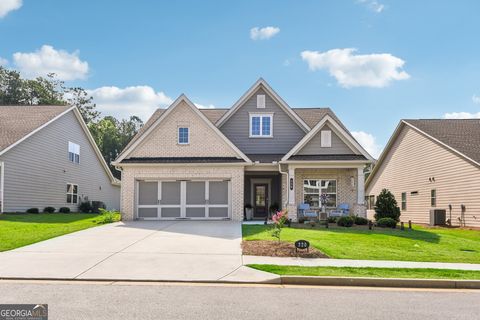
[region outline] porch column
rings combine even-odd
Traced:
[[[288,179],[287,184],[289,201],[289,205],[295,205],[295,169],[291,168],[289,168],[288,173]]]
[[[363,205],[365,200],[365,187],[364,183],[365,179],[364,175],[363,168],[357,168],[357,204],[359,204]]]

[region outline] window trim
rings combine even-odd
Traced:
[[[331,148],[332,146],[332,131],[330,130],[321,130],[320,133],[321,138],[320,145],[321,148]],[[324,141],[324,133],[328,133],[329,137],[328,141]]]
[[[190,130],[188,126],[178,126],[177,131],[177,144],[182,145],[189,145],[190,141]],[[187,129],[187,142],[180,142],[180,129]]]
[[[265,109],[266,107],[266,99],[265,94],[257,94],[257,109]],[[262,100],[263,98],[263,106],[259,104],[259,99]]]
[[[249,113],[249,138],[273,138],[273,113]],[[252,132],[252,118],[254,117],[259,117],[260,119],[260,134],[258,135],[253,135]],[[270,135],[264,135],[262,134],[263,130],[263,118],[265,117],[269,117],[270,119]]]
[[[338,204],[338,197],[337,199],[338,193],[338,183],[337,179],[319,178],[303,178],[302,181],[303,182],[302,189],[302,203],[305,203],[305,180],[327,181],[335,181],[335,193],[330,192],[326,194],[335,194],[335,205],[333,206],[326,206],[326,209],[333,209],[337,208]],[[310,208],[317,209],[321,209],[321,205],[320,200],[319,201],[319,205],[320,207],[312,207]],[[321,192],[321,181],[320,183],[320,187],[318,195],[320,198]],[[313,193],[306,193],[309,194],[315,194]]]
[[[403,211],[407,211],[407,192],[402,192],[401,195],[401,210]]]
[[[80,164],[80,148],[81,150],[80,144],[70,141],[68,141],[68,158],[69,162],[76,164]],[[74,151],[70,151],[70,147],[72,146],[75,150],[77,146],[78,148],[78,153],[77,153]],[[70,155],[71,153],[73,156],[73,158],[71,160]]]
[[[436,199],[437,201],[437,196],[436,189],[431,189],[430,192],[430,206],[434,208],[435,208],[437,203]]]
[[[78,184],[71,183],[67,183],[66,201],[67,204],[77,204],[79,203],[78,190]],[[72,192],[67,191],[69,190],[68,186],[71,185],[72,187]],[[68,195],[71,195],[71,202],[68,202]],[[77,187],[77,191],[78,192],[74,193],[74,189],[75,185]],[[73,202],[73,198],[74,194],[76,197],[76,202]]]

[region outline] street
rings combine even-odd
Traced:
[[[49,319],[370,319],[409,319],[476,319],[480,311],[480,291],[466,290],[410,289],[343,287],[310,287],[271,285],[245,285],[219,284],[104,282],[30,281],[2,280],[0,284],[0,304],[25,303],[48,303]]]

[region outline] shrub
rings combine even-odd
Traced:
[[[327,220],[328,223],[336,223],[337,221],[337,217],[328,217]]]
[[[118,221],[119,213],[119,212],[111,210],[111,211],[106,210],[102,208],[99,209],[100,214],[101,214],[99,223],[103,224],[112,223]]]
[[[344,216],[339,218],[338,217],[337,224],[339,226],[348,227],[352,227],[354,223],[354,218],[349,216]]]
[[[377,222],[383,218],[390,218],[398,222],[400,215],[400,209],[398,206],[394,196],[389,190],[383,189],[377,198],[375,205],[375,213],[374,217]]]
[[[46,206],[43,210],[44,213],[53,213],[55,212],[55,208],[53,207],[48,206],[47,208]]]
[[[277,238],[279,242],[281,239],[281,232],[284,225],[288,220],[288,214],[286,210],[283,210],[278,212],[272,216],[272,219],[274,223],[273,225],[272,236],[276,238]]]
[[[39,209],[37,208],[29,208],[31,209],[27,209],[26,212],[28,213],[37,214],[39,213]]]
[[[391,228],[396,228],[397,221],[394,220],[394,219],[386,217],[387,218],[382,218],[378,220],[376,224],[377,224],[378,227]]]
[[[106,209],[106,206],[104,202],[100,201],[92,201],[91,204],[91,209],[92,213],[100,213],[100,209]]]
[[[85,202],[81,202],[78,207],[79,211],[79,212],[86,213],[90,213],[92,209],[92,207],[89,201],[83,201]]]
[[[61,207],[60,209],[59,207],[59,212],[62,213],[70,213],[70,208],[68,207]]]
[[[354,223],[357,225],[367,225],[368,223],[368,219],[367,219],[363,217],[356,216],[354,219]]]

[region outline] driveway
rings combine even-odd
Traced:
[[[116,223],[93,228],[58,237],[6,252],[0,253],[0,278],[70,279],[111,280],[165,280],[188,281],[213,281],[234,279],[245,275],[244,266],[242,269],[241,240],[241,223],[228,221],[134,221]],[[252,271],[258,277],[263,275]],[[247,278],[253,277],[247,273]]]

